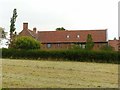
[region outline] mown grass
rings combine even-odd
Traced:
[[[2,60],[0,58],[0,90],[1,90],[2,86]]]
[[[2,87],[5,88],[117,88],[118,86],[118,65],[116,64],[112,64],[94,63],[78,62],[60,61],[47,61],[43,60],[39,61],[29,60],[23,60],[7,59],[3,59],[2,62],[2,83]]]

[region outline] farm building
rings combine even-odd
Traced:
[[[28,27],[28,23],[23,23],[23,30],[18,34],[21,36],[30,36],[36,39],[41,42],[42,46],[41,48],[46,49],[62,49],[71,48],[72,45],[75,44],[79,45],[81,48],[85,48],[86,41],[87,39],[87,35],[90,34],[91,34],[94,44],[94,49],[98,49],[104,45],[105,45],[109,44],[107,42],[107,29],[93,30],[73,30],[57,31],[37,31],[37,28],[33,28],[33,30],[30,30]]]
[[[115,51],[120,51],[120,36],[118,41],[115,37],[114,40],[110,40],[108,41],[108,45],[112,46],[113,47]]]

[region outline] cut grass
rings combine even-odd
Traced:
[[[2,60],[0,58],[0,90],[1,90],[2,86]]]
[[[25,60],[17,60],[3,59],[2,62],[2,68],[3,72],[2,73],[3,77],[2,84],[3,88],[118,88],[118,65],[116,64],[111,64],[95,63],[77,62],[71,62],[65,61],[67,62],[61,61],[43,61]]]

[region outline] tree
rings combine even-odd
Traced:
[[[13,11],[13,15],[10,21],[11,25],[10,23],[10,42],[11,42],[15,34],[14,35],[14,31],[16,34],[15,29],[16,29],[15,26],[16,19],[18,15],[17,14],[17,9],[14,9]]]
[[[65,31],[66,29],[62,27],[60,28],[56,28],[56,31]]]
[[[94,45],[93,38],[92,40],[92,36],[93,35],[89,34],[87,35],[86,48],[88,50],[89,50],[93,49]]]
[[[32,49],[40,49],[40,42],[31,37],[25,36],[19,36],[15,38],[13,42],[12,40],[11,47],[11,48],[20,49],[27,49],[25,50]]]
[[[7,31],[6,33],[4,30],[4,28],[0,27],[0,38],[6,38]]]
[[[1,27],[0,28],[0,48],[4,48],[2,47],[6,48],[5,47],[7,48],[8,44],[9,43],[7,37],[6,39],[7,32],[5,32],[5,29]]]

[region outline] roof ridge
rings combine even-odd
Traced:
[[[34,32],[31,30],[30,29],[27,29],[31,36],[32,35],[32,37],[36,37],[31,32]],[[30,32],[31,31],[31,32]]]
[[[70,32],[83,31],[106,31],[108,29],[94,29],[92,30],[71,30],[59,31],[37,31],[40,32]]]

